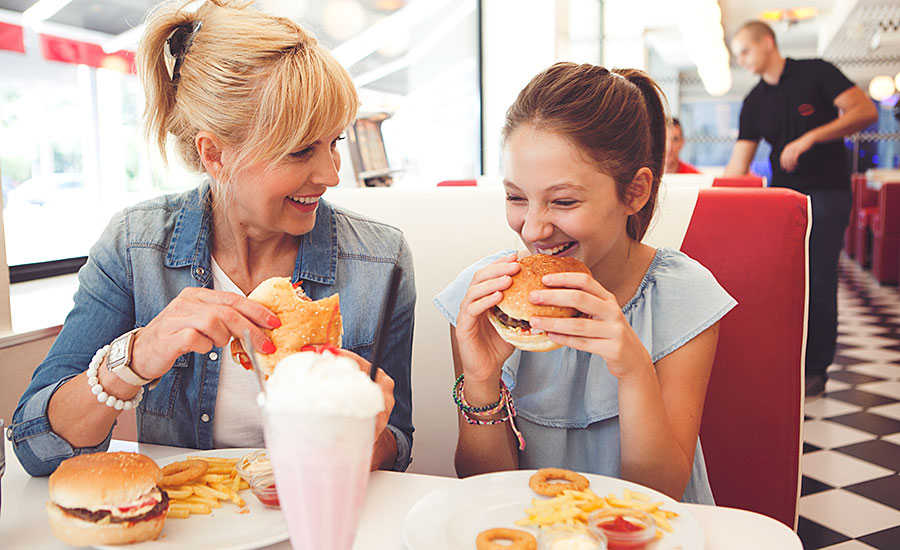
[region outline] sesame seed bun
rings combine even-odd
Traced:
[[[579,312],[575,308],[543,305],[537,305],[530,302],[529,296],[532,291],[550,288],[540,282],[543,276],[551,273],[580,272],[590,274],[588,267],[580,260],[570,257],[561,257],[539,254],[518,258],[521,268],[519,272],[512,276],[512,284],[503,294],[502,300],[496,307],[501,312],[514,320],[528,322],[534,316],[565,318],[578,316]],[[531,332],[531,330],[509,325],[492,308],[488,315],[488,319],[503,339],[516,347],[525,351],[551,351],[562,346],[551,341],[545,334]]]
[[[131,502],[153,490],[162,478],[162,472],[153,460],[142,454],[126,452],[100,452],[80,455],[64,460],[48,479],[49,499],[60,506],[67,508],[81,508],[122,504]]]
[[[281,359],[298,352],[305,346],[322,344],[340,347],[343,332],[338,293],[317,301],[311,301],[299,287],[295,288],[288,277],[274,277],[264,281],[248,295],[249,299],[259,302],[278,316],[282,324],[279,328],[263,330],[275,345],[276,351],[271,354],[257,354],[266,376],[270,374]]]
[[[128,544],[157,538],[165,523],[168,500],[159,491],[157,484],[162,478],[161,471],[154,461],[148,457],[137,453],[119,452],[107,453],[102,452],[75,456],[62,462],[50,477],[48,482],[49,498],[46,507],[51,530],[57,538],[71,545],[80,546],[115,544]],[[107,517],[91,519],[92,510],[99,508],[112,509],[134,505],[153,496],[163,499],[156,506],[148,505],[153,510],[134,517],[132,521],[124,520],[110,521],[110,512],[103,512]]]

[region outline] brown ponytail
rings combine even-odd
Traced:
[[[649,119],[649,134],[651,150],[649,167],[653,175],[653,182],[648,200],[642,209],[628,218],[628,234],[637,240],[642,238],[646,231],[654,212],[659,185],[664,168],[666,140],[666,110],[664,102],[665,94],[655,81],[645,72],[634,69],[616,69],[612,72],[621,76],[638,87],[644,98]]]
[[[665,147],[665,120],[664,95],[656,83],[644,72],[632,69],[619,69],[612,72],[601,66],[563,62],[555,64],[532,79],[508,110],[503,135],[504,142],[519,125],[526,124],[562,135],[574,143],[596,163],[598,169],[615,179],[619,200],[628,201],[630,187],[638,170],[644,166],[653,173],[650,197],[642,209],[629,217],[626,228],[628,236],[639,241],[645,233],[653,214],[664,161]]]

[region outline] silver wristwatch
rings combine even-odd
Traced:
[[[110,345],[109,353],[107,359],[107,367],[110,372],[114,374],[127,383],[136,386],[144,386],[152,381],[139,376],[131,367],[134,336],[139,329],[135,329],[116,338]]]

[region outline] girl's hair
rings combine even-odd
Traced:
[[[193,2],[174,0],[160,5],[149,15],[145,31],[137,52],[136,65],[146,93],[145,120],[148,141],[157,143],[165,161],[167,134],[174,135],[178,155],[194,170],[203,171],[203,166],[195,146],[195,137],[200,130],[208,131],[237,151],[234,167],[257,162],[276,163],[289,154],[349,125],[355,117],[359,101],[350,75],[308,32],[290,20],[261,13],[244,0],[206,0],[195,12],[184,9]],[[226,182],[233,178],[236,168],[221,177]]]
[[[508,110],[502,135],[505,142],[515,129],[524,124],[561,135],[577,146],[599,169],[614,179],[620,200],[628,202],[633,178],[641,167],[648,167],[652,173],[652,185],[649,199],[640,211],[629,216],[626,227],[628,236],[639,241],[644,236],[653,214],[664,161],[666,133],[664,94],[657,84],[643,71],[632,69],[616,69],[611,72],[600,66],[562,62],[555,64],[532,79]]]

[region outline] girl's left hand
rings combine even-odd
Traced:
[[[584,316],[576,318],[533,317],[530,322],[532,327],[545,331],[550,339],[558,344],[599,355],[604,359],[611,374],[620,379],[641,370],[652,363],[650,355],[626,319],[615,296],[587,273],[555,273],[543,276],[542,281],[545,285],[555,288],[530,292],[530,299],[533,304],[571,307],[580,311]]]

